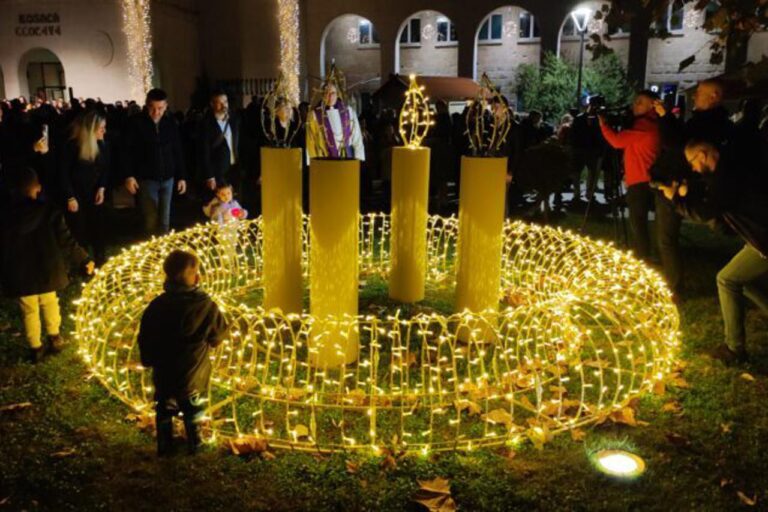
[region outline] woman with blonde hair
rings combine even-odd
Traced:
[[[100,266],[105,260],[105,232],[104,205],[106,189],[109,182],[111,161],[108,143],[105,139],[106,129],[106,116],[97,110],[90,110],[81,115],[73,123],[71,137],[62,153],[60,176],[63,196],[66,200],[66,209],[68,213],[68,223],[76,239],[82,246],[93,250],[95,262]]]

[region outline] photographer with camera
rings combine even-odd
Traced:
[[[600,128],[604,138],[612,148],[624,150],[624,174],[627,187],[626,199],[629,210],[630,227],[633,235],[633,248],[637,256],[645,259],[649,257],[651,246],[648,225],[648,216],[653,200],[653,193],[649,185],[651,168],[658,154],[660,139],[658,121],[654,108],[654,102],[659,98],[654,92],[646,90],[637,93],[632,105],[633,122],[629,128],[618,131],[611,127],[603,113],[599,115]]]
[[[717,273],[717,285],[725,332],[725,343],[717,347],[712,354],[715,358],[731,363],[746,360],[745,297],[751,300],[762,310],[768,313],[768,194],[763,188],[754,185],[754,178],[734,172],[735,159],[725,157],[725,152],[710,142],[692,141],[685,146],[685,157],[693,172],[691,177],[683,182],[674,181],[660,187],[667,199],[674,201],[680,212],[691,219],[724,228],[735,233],[745,242],[745,246]]]

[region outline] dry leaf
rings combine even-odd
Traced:
[[[481,407],[476,403],[469,400],[463,399],[454,401],[454,406],[460,414],[463,410],[467,410],[469,416],[476,415],[481,413]]]
[[[413,501],[417,502],[424,506],[431,512],[452,512],[456,511],[456,505],[450,494],[450,486],[449,481],[440,477],[427,481],[419,481],[420,487],[412,497]]]
[[[347,460],[346,463],[346,469],[348,473],[353,474],[357,473],[359,469],[360,465],[360,464],[352,460]]]
[[[635,412],[633,408],[629,407],[624,407],[624,408],[614,411],[609,415],[610,419],[615,423],[620,424],[624,424],[635,427],[639,425],[635,417]]]
[[[666,386],[664,381],[663,380],[659,380],[654,383],[653,388],[653,393],[657,395],[664,395],[666,391]]]
[[[31,402],[20,402],[22,403],[17,403],[0,406],[0,412],[10,412],[31,407]]]
[[[267,451],[260,452],[260,457],[264,460],[269,460],[267,461],[275,460],[276,456],[271,452]]]
[[[229,440],[229,448],[234,455],[243,455],[255,453],[260,454],[264,452],[268,449],[268,443],[266,439],[252,436],[246,436]]]
[[[503,409],[494,409],[488,413],[481,416],[484,421],[490,422],[496,424],[504,424],[508,429],[513,426],[514,422],[512,415],[507,411]]]
[[[720,483],[720,487],[722,488],[733,484],[733,479],[723,478],[721,478]]]
[[[664,412],[670,412],[674,414],[682,412],[682,407],[680,403],[676,401],[671,401],[664,404],[661,409]]]
[[[583,442],[586,437],[586,432],[580,429],[571,429],[570,432],[573,441],[578,442]]]
[[[732,432],[732,423],[721,423],[720,426],[721,432],[724,434]]]
[[[296,439],[298,440],[309,437],[309,431],[308,427],[302,424],[296,424],[293,430]]]
[[[51,454],[51,457],[60,458],[68,457],[74,455],[76,452],[76,448],[72,447],[72,448],[65,449]]]
[[[755,506],[757,502],[757,494],[756,492],[752,498],[749,497],[741,491],[737,491],[737,495],[740,501],[744,504],[748,506]]]
[[[747,381],[754,382],[755,382],[755,378],[754,376],[750,374],[745,372],[740,375],[740,379],[741,378]]]
[[[540,450],[543,449],[543,445],[552,440],[552,435],[546,425],[541,426],[534,426],[526,431],[526,435],[533,443],[535,448]]]
[[[667,440],[672,444],[676,446],[685,448],[689,447],[691,443],[689,439],[681,435],[671,432],[666,434]]]
[[[380,464],[380,468],[386,471],[389,470],[393,470],[397,468],[397,461],[391,452],[387,452]]]

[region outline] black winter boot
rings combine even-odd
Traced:
[[[175,453],[173,442],[173,424],[171,418],[163,420],[156,419],[157,451],[158,456],[163,457],[171,456]]]
[[[196,454],[201,444],[200,436],[198,430],[198,423],[194,421],[194,418],[184,416],[184,422],[187,445],[187,450],[189,455],[193,455]]]

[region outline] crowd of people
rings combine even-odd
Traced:
[[[150,90],[142,107],[133,102],[105,104],[97,100],[26,103],[22,98],[2,103],[0,122],[0,193],[7,211],[2,217],[2,284],[4,293],[18,300],[33,362],[63,347],[57,291],[66,286],[71,263],[88,275],[107,260],[107,243],[115,238],[114,211],[132,205],[141,214],[141,236],[157,235],[206,217],[225,226],[260,212],[260,147],[277,143],[305,148],[312,155],[352,155],[362,161],[362,204],[372,205],[376,190],[385,198],[377,209],[387,209],[392,147],[400,145],[396,111],[364,109],[359,117],[339,101],[337,88],[328,85],[322,106],[276,104],[270,130],[264,130],[261,100],[255,99],[246,109],[231,110],[226,92],[213,91],[205,111],[168,112],[169,99],[161,89]],[[746,246],[716,276],[725,329],[725,342],[714,355],[729,362],[746,359],[745,306],[747,297],[768,312],[768,127],[759,101],[749,99],[734,118],[723,106],[724,91],[721,84],[714,80],[700,82],[693,97],[694,111],[688,119],[652,91],[639,91],[627,112],[610,112],[601,97],[593,97],[583,111],[566,114],[555,129],[535,111],[519,119],[504,98],[495,98],[482,115],[510,117],[509,137],[488,156],[504,156],[508,162],[507,210],[512,213],[529,204],[525,195],[533,189],[545,209],[565,207],[564,194],[572,194],[567,206],[578,210],[598,203],[598,192],[617,211],[627,208],[633,250],[638,257],[649,259],[656,245],[666,279],[676,299],[684,296],[684,267],[679,248],[680,228],[684,217],[723,227],[741,237]],[[143,319],[139,341],[144,365],[155,368],[159,452],[168,452],[170,418],[183,409],[193,445],[197,442],[194,419],[201,410],[195,398],[207,374],[201,364],[209,347],[220,343],[225,327],[220,314],[208,296],[198,290],[198,262],[194,255],[174,252],[166,262],[166,293],[151,304]],[[460,157],[474,152],[466,135],[469,116],[450,113],[446,102],[436,102],[434,126],[424,143],[432,149],[430,189],[431,207],[443,213],[451,208],[449,189],[459,184]],[[351,142],[339,146],[329,137],[316,147],[308,148],[304,129],[345,133]],[[185,195],[195,215],[172,217],[172,203]],[[176,343],[189,358],[175,363],[168,349],[156,345]],[[649,212],[655,211],[655,236],[649,229]],[[41,311],[47,337],[42,337]]]

